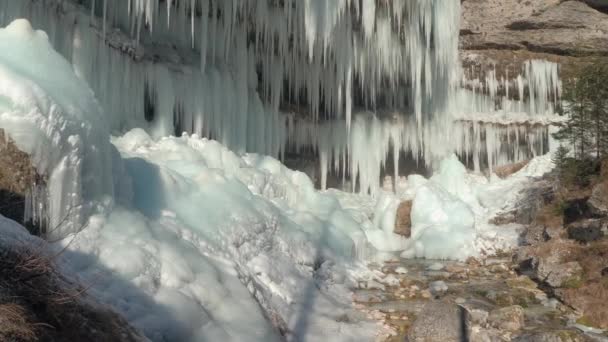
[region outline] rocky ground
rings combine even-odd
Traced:
[[[521,246],[513,251],[482,260],[471,259],[466,262],[452,262],[425,260],[401,260],[380,265],[372,265],[379,280],[362,283],[353,298],[360,309],[392,329],[396,334],[381,339],[389,341],[592,341],[608,341],[608,162],[599,176],[587,187],[567,190],[559,186],[554,174],[545,175],[525,189],[524,198],[516,208],[510,208],[493,219],[498,225],[516,222],[527,226],[521,237]],[[398,220],[398,229],[407,224]]]
[[[354,299],[360,309],[366,311],[370,317],[381,321],[395,331],[395,335],[382,337],[387,341],[562,341],[602,341],[608,337],[599,330],[588,330],[581,322],[581,315],[568,305],[553,297],[528,276],[519,274],[518,266],[509,255],[489,258],[481,262],[474,260],[462,263],[413,260],[377,265],[375,270],[384,277],[382,281],[361,284],[361,288],[355,292]]]

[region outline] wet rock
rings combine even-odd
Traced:
[[[608,221],[604,219],[585,219],[587,220],[578,221],[571,224],[567,227],[568,237],[579,242],[586,243],[594,241],[601,239],[604,235],[605,230],[608,225]]]
[[[410,200],[401,203],[397,209],[394,233],[403,236],[407,238],[411,237],[411,215],[410,217],[413,202]]]
[[[488,323],[494,327],[500,330],[515,331],[520,330],[524,325],[524,310],[521,306],[517,305],[506,307],[494,310],[490,312],[488,319]]]
[[[410,342],[433,342],[437,341],[448,342],[459,342],[465,340],[467,335],[465,317],[467,312],[462,308],[452,304],[440,302],[429,302],[423,309],[417,317],[409,331],[408,338]]]

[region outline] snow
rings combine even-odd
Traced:
[[[256,155],[238,156],[219,143],[194,136],[168,137],[155,141],[142,130],[136,129],[112,140],[123,156],[127,177],[132,180],[133,197],[129,207],[117,207],[110,214],[93,217],[94,223],[74,238],[73,248],[96,256],[110,269],[127,278],[176,315],[176,320],[187,323],[183,331],[173,332],[145,307],[141,311],[126,307],[126,316],[153,339],[159,334],[167,334],[169,340],[271,340],[278,337],[261,312],[272,313],[291,333],[291,338],[320,338],[342,330],[338,340],[353,340],[361,336],[371,339],[379,328],[373,323],[358,319],[351,307],[349,288],[355,285],[355,275],[362,271],[356,260],[357,244],[365,242],[363,231],[332,197],[316,192],[305,174],[288,170],[273,158]],[[125,299],[118,289],[104,292],[106,301],[118,307]],[[352,316],[352,323],[338,322],[341,315]]]

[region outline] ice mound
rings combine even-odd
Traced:
[[[474,207],[478,206],[475,192],[467,181],[467,170],[454,154],[441,161],[439,170],[429,181],[417,187],[411,212],[412,234],[407,246],[400,256],[407,258],[416,257],[434,259],[464,259],[477,253],[474,244],[476,232]]]
[[[85,200],[102,200],[113,196],[112,166],[113,152],[108,140],[108,128],[97,102],[88,86],[75,75],[69,63],[53,50],[45,33],[41,31],[34,31],[27,20],[19,19],[0,30],[0,126],[21,150],[29,154],[39,173],[47,177],[50,198],[42,204],[35,203],[34,207],[49,207],[47,212],[33,212],[34,219],[43,219],[48,216],[50,226],[55,227],[61,220],[79,225],[90,211]],[[64,228],[69,229],[70,224],[66,224]]]

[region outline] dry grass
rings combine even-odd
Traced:
[[[37,340],[36,333],[36,327],[30,322],[25,309],[20,305],[12,303],[8,303],[4,304],[0,304],[0,339],[8,341],[33,341]]]
[[[38,246],[12,246],[8,249],[0,250],[0,341],[88,341],[141,341],[138,333],[133,330],[124,319],[112,311],[98,305],[93,305],[91,299],[86,296],[87,288],[68,280],[57,272],[54,262],[57,255],[48,253],[45,242],[41,241]]]

